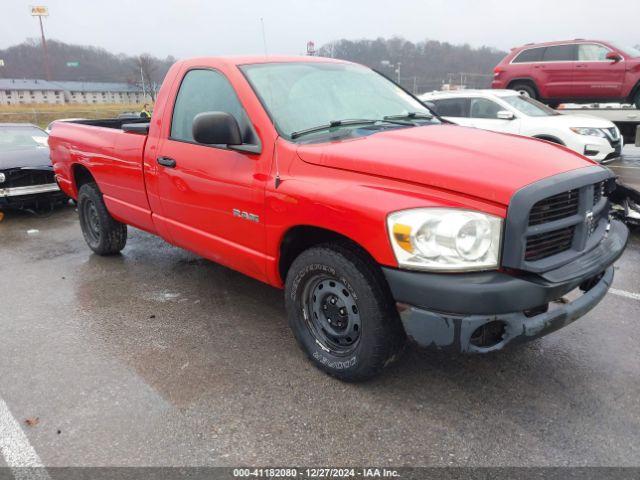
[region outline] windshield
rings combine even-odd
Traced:
[[[381,75],[365,67],[359,65],[336,63],[298,62],[300,63],[274,63],[246,65],[241,68],[264,105],[280,133],[290,138],[292,133],[343,120],[360,119],[383,120],[385,116],[402,116],[414,114],[412,118],[417,118],[421,113],[430,117],[430,112],[425,106]],[[435,121],[430,119],[420,118],[420,121]]]
[[[640,57],[640,49],[638,48],[627,46],[621,46],[614,43],[615,44],[612,44],[616,49],[624,53],[628,56],[633,58]]]
[[[42,130],[38,128],[30,126],[0,126],[0,152],[26,148],[47,147],[47,134]]]
[[[538,117],[559,115],[559,113],[547,106],[531,98],[518,95],[507,96],[501,97],[502,100],[509,104],[520,112],[528,116]]]

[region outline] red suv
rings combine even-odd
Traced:
[[[517,89],[523,94],[546,102],[553,106],[560,103],[621,102],[630,102],[640,109],[640,50],[629,47],[620,47],[609,42],[586,40],[574,40],[539,44],[530,44],[514,49],[495,67],[492,89]]]

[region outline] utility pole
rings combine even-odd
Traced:
[[[45,6],[31,6],[31,16],[38,17],[40,26],[42,46],[43,50],[43,59],[44,71],[46,80],[51,80],[51,75],[47,47],[42,18],[48,16],[48,8]]]

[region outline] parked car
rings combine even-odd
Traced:
[[[461,125],[532,137],[563,145],[598,162],[606,162],[620,157],[623,146],[623,140],[617,127],[610,121],[584,114],[562,115],[549,107],[531,98],[512,90],[460,90],[456,91],[434,92],[421,95],[420,99],[425,102],[429,102],[440,116]]]
[[[50,138],[55,173],[64,191],[78,200],[79,221],[87,244],[98,255],[116,254],[126,246],[128,224],[284,290],[289,323],[302,349],[319,369],[344,380],[362,380],[376,375],[397,356],[407,336],[422,346],[486,353],[545,335],[581,317],[602,300],[613,281],[613,264],[627,244],[628,232],[623,223],[609,219],[608,195],[615,184],[611,171],[569,150],[544,142],[441,123],[422,103],[389,80],[365,67],[332,58],[274,57],[208,58],[180,61],[169,70],[158,95],[153,122],[129,124],[124,120],[57,123]],[[564,301],[565,293],[583,291],[574,301]]]
[[[492,88],[499,89],[513,89],[553,106],[566,102],[581,103],[608,102],[633,103],[640,109],[640,51],[632,47],[622,47],[610,42],[577,39],[577,40],[531,44],[515,48],[495,67]]]
[[[35,208],[46,207],[67,201],[65,193],[61,192],[55,180],[47,143],[47,133],[34,125],[13,123],[0,123],[0,208]]]

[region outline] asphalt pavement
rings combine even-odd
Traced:
[[[0,224],[0,448],[0,464],[30,459],[47,466],[390,465],[540,466],[545,465],[640,465],[640,233],[634,233],[627,251],[617,264],[613,290],[596,309],[569,327],[527,345],[488,356],[460,356],[412,349],[378,379],[364,384],[345,384],[323,375],[306,361],[287,326],[281,292],[132,228],[123,254],[105,259],[92,254],[83,241],[74,207],[69,206],[46,217],[9,213]]]

